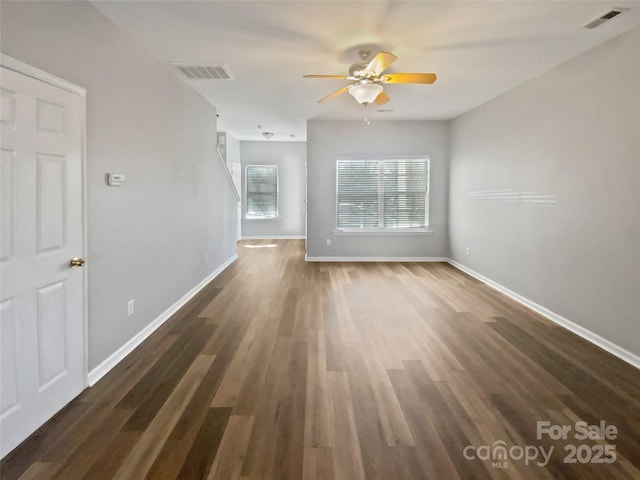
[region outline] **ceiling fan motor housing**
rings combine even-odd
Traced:
[[[349,75],[352,77],[361,77],[364,75],[364,71],[369,64],[370,60],[371,50],[360,50],[359,55],[362,61],[352,64],[349,70]]]
[[[369,63],[365,62],[363,63],[356,63],[352,64],[349,70],[349,76],[359,78],[363,76],[363,72]]]

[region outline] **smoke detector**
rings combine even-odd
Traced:
[[[262,132],[262,136],[266,138],[267,140],[271,139],[274,135],[274,133],[272,132]]]

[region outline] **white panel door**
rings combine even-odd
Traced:
[[[2,67],[1,76],[1,175],[0,312],[0,456],[4,456],[85,388],[84,267],[70,268],[70,258],[83,256],[82,154],[82,96]]]

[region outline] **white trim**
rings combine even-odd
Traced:
[[[90,260],[89,256],[88,235],[88,178],[87,155],[87,107],[86,90],[81,87],[81,91],[77,93],[80,97],[81,131],[81,154],[82,202],[82,229],[83,233],[82,258]],[[88,371],[89,369],[89,336],[88,331],[89,309],[89,287],[88,282],[90,267],[90,261],[89,265],[85,267],[83,280],[84,316],[84,372],[85,376],[84,386],[86,389],[89,385]]]
[[[0,53],[0,65],[7,69],[72,93],[79,97],[79,107],[81,135],[81,142],[80,151],[82,190],[81,188],[82,230],[82,250],[80,254],[82,258],[88,258],[88,215],[87,208],[88,204],[87,175],[87,94],[84,88],[3,53]],[[88,371],[89,359],[88,322],[89,315],[88,310],[88,272],[89,266],[85,266],[82,271],[83,319],[83,365],[84,389],[89,385]]]
[[[231,186],[237,201],[241,201],[241,197],[235,184],[233,180],[232,174],[229,170],[228,165],[224,157],[221,152],[221,147],[218,145],[216,145],[216,152],[219,159],[222,163],[228,180]],[[217,132],[220,133],[222,132]]]
[[[379,228],[377,229],[342,229],[334,230],[332,233],[337,236],[344,235],[361,235],[365,236],[374,235],[432,235],[435,231],[424,229],[398,229],[386,228],[388,229]]]
[[[305,261],[310,262],[395,262],[399,263],[406,262],[446,262],[450,260],[446,257],[328,257],[309,257],[305,255]]]
[[[640,356],[629,351],[585,328],[533,301],[513,291],[454,260],[449,257],[448,263],[460,270],[468,274],[532,310],[560,326],[574,333],[584,339],[608,352],[635,367],[640,369]]]
[[[89,386],[93,386],[104,376],[147,338],[190,300],[201,290],[239,257],[235,254],[167,309],[155,319],[99,365],[89,372],[88,378]]]
[[[86,89],[70,82],[55,76],[45,71],[16,59],[0,52],[0,64],[8,69],[44,82],[82,96],[86,99]]]
[[[291,235],[287,236],[243,236],[240,240],[298,240],[307,238],[303,235]]]

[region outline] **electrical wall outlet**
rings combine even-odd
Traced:
[[[127,315],[130,316],[134,313],[134,300],[132,299],[127,302]]]
[[[469,256],[470,256],[470,249],[468,246],[466,249],[466,255]]]
[[[331,245],[331,239],[327,238],[326,241],[326,245],[329,246]]]
[[[208,263],[208,254],[206,253],[204,253],[204,263]]]

